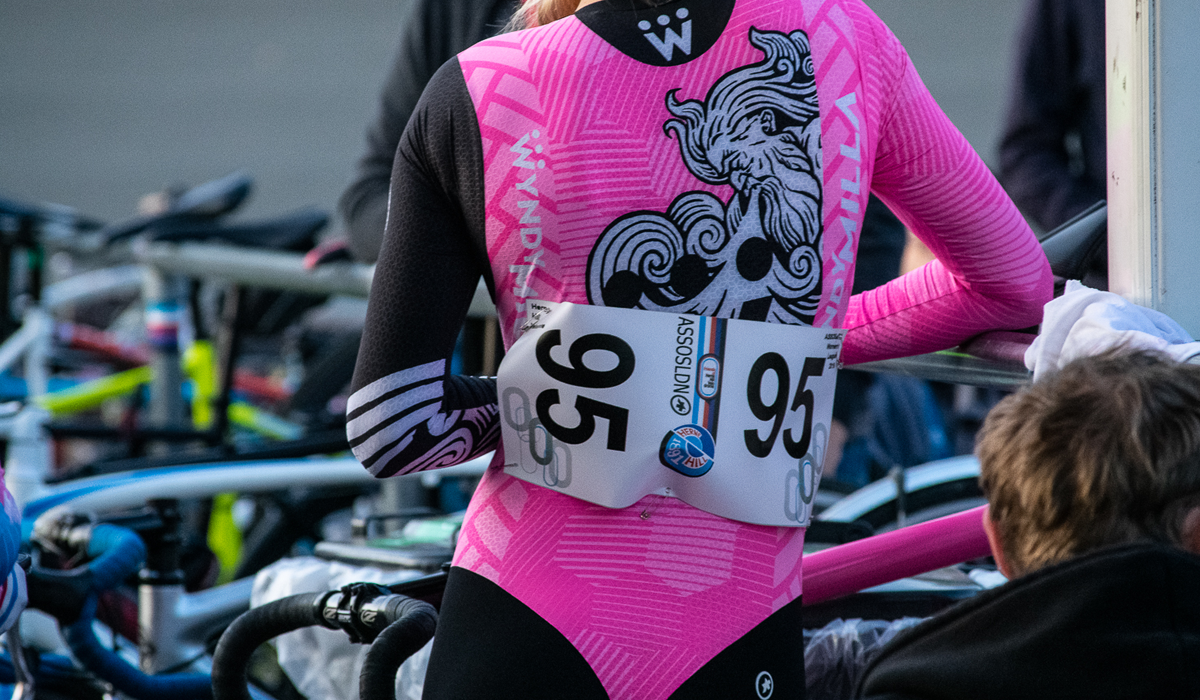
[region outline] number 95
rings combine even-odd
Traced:
[[[812,390],[805,387],[809,377],[823,375],[825,359],[810,357],[805,359],[794,398],[789,409],[790,375],[788,364],[784,357],[774,352],[768,352],[757,358],[750,370],[747,388],[747,401],[752,414],[760,420],[773,422],[768,436],[764,440],[757,429],[749,429],[744,432],[746,447],[753,457],[766,458],[773,449],[787,411],[795,411],[802,406],[805,408],[802,433],[798,441],[794,439],[791,429],[784,431],[783,440],[785,451],[793,458],[800,459],[808,452],[811,440],[814,405],[815,399]],[[763,385],[769,371],[775,378],[774,400],[769,404],[763,402]]]

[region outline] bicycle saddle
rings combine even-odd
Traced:
[[[273,219],[245,223],[227,224],[214,221],[187,219],[160,222],[149,229],[148,234],[149,239],[158,242],[206,241],[225,243],[238,246],[287,251],[307,251],[312,247],[316,234],[328,223],[329,215],[319,210],[307,209]]]
[[[239,171],[218,179],[193,187],[179,196],[166,211],[156,214],[139,216],[104,227],[99,233],[100,240],[110,243],[140,233],[151,227],[171,222],[192,220],[197,221],[210,220],[230,212],[242,204],[250,193],[253,180],[248,174]]]
[[[79,230],[92,230],[101,228],[102,224],[97,220],[79,215],[72,209],[55,205],[40,205],[30,204],[16,200],[0,197],[0,217],[10,217],[20,220],[26,220],[42,224],[67,219],[73,228]]]

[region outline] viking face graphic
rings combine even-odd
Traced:
[[[731,71],[715,83],[704,101],[678,101],[673,90],[666,95],[666,107],[673,117],[664,124],[665,133],[679,141],[682,158],[690,172],[705,183],[731,186],[736,192],[727,203],[704,191],[687,192],[676,198],[666,213],[641,211],[623,215],[606,228],[590,254],[588,266],[588,296],[592,304],[811,325],[821,295],[821,174],[820,125],[814,67],[806,34],[750,31],[749,41],[766,55],[762,62]]]

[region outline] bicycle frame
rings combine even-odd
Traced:
[[[326,487],[379,484],[353,457],[339,457],[223,463],[161,468],[87,478],[50,487],[44,496],[25,505],[22,515],[26,536],[37,518],[57,507],[80,512],[120,511],[141,506],[154,499],[202,499],[226,492],[259,493],[299,487]],[[140,663],[144,672],[158,672],[188,664],[202,657],[211,637],[249,607],[253,579],[248,578],[196,593],[186,593],[181,584],[139,586],[139,623],[142,653]],[[490,462],[491,454],[440,471],[446,476],[480,476]]]
[[[20,328],[0,345],[0,373],[9,371],[18,360],[23,360],[23,372],[30,402],[0,428],[0,433],[7,435],[10,443],[5,463],[7,476],[6,481],[19,505],[38,497],[50,470],[51,460],[48,440],[43,427],[49,418],[49,412],[37,403],[38,399],[47,395],[49,349],[54,337],[53,313],[84,300],[136,291],[142,284],[143,271],[139,265],[124,265],[86,272],[47,286],[41,295],[40,303],[25,309]]]
[[[134,508],[153,498],[200,499],[227,492],[261,493],[296,487],[310,487],[378,484],[379,480],[372,476],[352,456],[298,459],[246,461],[158,468],[85,478],[48,487],[43,496],[25,505],[22,511],[23,520],[30,522],[53,507],[66,506],[76,510],[99,512]],[[459,465],[439,470],[441,476],[479,476],[485,471],[491,458],[490,453]]]
[[[902,578],[916,575],[990,555],[990,547],[981,522],[986,506],[970,510],[805,555],[803,563],[803,592],[805,605],[813,605]]]
[[[85,299],[137,290],[141,283],[141,270],[136,264],[87,272],[48,286],[42,295],[41,303],[26,309],[20,328],[0,345],[0,373],[8,371],[18,360],[22,359],[28,395],[35,400],[46,394],[48,382],[47,359],[54,332],[53,312]],[[37,497],[49,473],[51,461],[49,446],[43,427],[50,416],[45,409],[31,402],[1,428],[0,433],[8,436],[10,442],[6,462],[6,483],[20,505]]]
[[[840,499],[816,516],[818,520],[848,522],[866,518],[871,514],[895,502],[904,495],[947,484],[958,482],[975,483],[979,475],[979,461],[972,455],[962,455],[908,468],[902,471],[898,479],[881,479],[865,486]]]

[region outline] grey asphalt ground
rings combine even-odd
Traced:
[[[340,3],[296,2],[292,0],[88,0],[0,0],[0,196],[67,204],[106,220],[131,214],[139,197],[173,183],[196,183],[244,168],[257,178],[257,190],[245,214],[264,217],[309,205],[331,210],[351,176],[404,15],[406,0],[350,0]],[[993,158],[1009,81],[1013,38],[1024,0],[867,0],[902,40],[934,96],[989,163]]]

